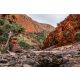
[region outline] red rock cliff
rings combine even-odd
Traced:
[[[54,28],[56,29],[49,34],[44,42],[44,48],[46,48],[56,44],[58,46],[66,45],[67,44],[72,43],[76,41],[76,32],[80,30],[80,14],[71,14],[66,18],[64,19],[66,20],[64,20],[57,25],[57,28]]]
[[[7,19],[12,22],[14,21],[19,24],[20,24],[24,27],[27,32],[36,32],[45,31],[43,30],[48,31],[52,31],[53,30],[53,26],[49,25],[50,24],[45,24],[37,22],[33,20],[29,17],[27,15],[21,14],[0,14],[0,18],[4,18]]]

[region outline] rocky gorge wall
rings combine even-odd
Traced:
[[[66,20],[64,20],[58,24],[57,25],[57,26],[54,31],[53,31],[49,34],[44,42],[44,48],[46,48],[56,44],[58,46],[67,45],[65,44],[75,43],[73,42],[77,41],[76,34],[76,32],[80,30],[80,14],[71,14],[66,18],[64,19]]]

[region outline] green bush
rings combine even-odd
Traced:
[[[12,23],[12,31],[15,33],[20,33],[24,32],[24,28],[22,26],[15,23]]]
[[[15,23],[11,24],[6,24],[3,28],[4,30],[8,32],[12,31],[15,35],[16,34],[23,32],[24,30],[22,26]]]
[[[29,48],[29,44],[28,44],[23,40],[19,41],[18,40],[18,44],[19,44],[21,48],[25,49]]]
[[[42,33],[38,34],[37,38],[40,42],[40,40],[44,40],[44,35],[45,34]]]
[[[58,41],[55,39],[54,39],[49,42],[49,46],[52,46],[58,44]]]
[[[36,33],[35,34],[34,32],[33,37],[39,41],[41,43],[44,41],[45,37],[44,31]]]
[[[24,32],[24,28],[20,25],[16,23],[12,22],[11,24],[8,20],[4,19],[0,19],[0,44],[1,44],[5,45],[8,39],[9,34],[8,34],[10,31],[14,34],[11,36],[15,36],[23,32]],[[19,41],[19,45],[23,48],[25,48],[29,46],[27,45],[29,44],[25,43],[25,41]],[[9,50],[12,49],[12,44],[11,43],[7,44],[9,45],[8,48],[4,49],[4,46],[3,48],[1,47],[0,51],[3,52],[7,50],[9,47]]]
[[[0,43],[7,41],[7,38],[4,36],[0,36]]]
[[[0,26],[4,25],[5,21],[2,19],[0,19]]]
[[[13,32],[13,36],[15,36],[15,35],[23,32],[24,30],[24,28],[22,26],[15,23],[9,23],[9,21],[8,20],[0,19],[0,26],[1,24],[0,29],[0,42],[2,42],[7,41],[8,37],[9,34],[8,34],[11,30]]]
[[[0,26],[0,34],[1,36],[4,32],[3,28]]]
[[[8,38],[8,34],[6,32],[1,35],[0,36],[0,43],[5,42],[6,42]]]
[[[3,30],[5,32],[6,30],[7,33],[11,31],[14,33],[18,34],[19,33],[24,32],[24,28],[20,25],[16,23],[12,22],[14,23],[10,23],[8,20],[0,19],[0,29],[1,33]]]
[[[64,32],[66,31],[63,32],[64,37],[67,37],[69,33],[68,31]]]
[[[5,24],[5,26],[3,26],[3,30],[7,32],[8,33],[13,30],[13,28],[11,24]]]
[[[80,31],[79,31],[75,33],[77,34],[76,35],[77,39],[79,39],[80,41]]]
[[[0,50],[1,54],[5,53],[6,51],[6,49],[5,51],[3,47],[1,47]]]

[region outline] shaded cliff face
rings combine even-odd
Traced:
[[[66,18],[65,19],[65,20],[61,22],[57,25],[57,28],[54,28],[56,29],[49,34],[44,42],[44,48],[51,47],[49,46],[55,45],[60,46],[72,43],[78,40],[76,35],[78,31],[79,33],[80,31],[80,14],[71,14]]]
[[[22,25],[24,27],[26,32],[38,32],[45,31],[49,32],[53,30],[53,26],[52,26],[48,24],[39,23],[33,20],[29,17],[27,15],[21,14],[0,14],[0,18],[4,18],[10,21],[10,22],[14,22],[13,21],[17,23]]]

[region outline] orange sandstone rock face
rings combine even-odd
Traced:
[[[27,15],[21,14],[0,14],[0,18],[4,18],[10,21],[10,22],[14,22],[13,21],[17,23],[22,25],[25,29],[26,32],[40,32],[45,30],[46,31],[52,31],[54,29],[53,26],[49,25],[50,24],[45,24],[37,22],[33,20],[29,17]]]
[[[55,45],[60,46],[72,43],[76,41],[76,32],[80,30],[80,15],[78,14],[71,14],[66,18],[65,19],[65,20],[61,22],[57,25],[57,28],[54,28],[56,29],[49,34],[44,42],[44,48],[50,47],[51,46],[57,44]],[[55,43],[56,44],[54,44],[54,43]]]

